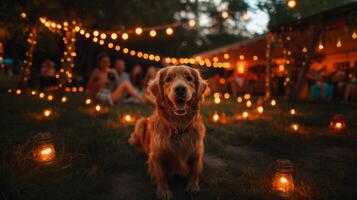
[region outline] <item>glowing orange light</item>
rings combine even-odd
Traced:
[[[289,113],[292,115],[295,115],[296,114],[296,110],[294,109],[290,109]]]
[[[123,33],[122,35],[122,39],[125,40],[126,40],[130,37],[129,36],[127,33]]]
[[[168,35],[172,35],[174,31],[172,28],[167,28],[166,31],[167,36]]]
[[[293,8],[295,8],[297,3],[296,0],[289,0],[288,3],[288,7]]]
[[[230,98],[230,94],[229,93],[225,93],[224,96],[225,99],[229,99]]]
[[[151,37],[155,37],[157,34],[158,33],[154,30],[151,30],[149,33],[149,34]]]
[[[214,98],[214,102],[217,104],[218,104],[222,101],[221,100],[218,96],[218,98]]]
[[[135,29],[135,32],[137,35],[141,35],[143,31],[142,28],[139,27]]]
[[[277,103],[275,99],[272,99],[270,103],[271,106],[276,106]]]
[[[92,99],[86,99],[85,103],[86,105],[90,105],[92,101],[90,100]]]
[[[95,111],[100,112],[101,110],[101,106],[100,105],[96,105],[95,107]]]
[[[61,99],[61,102],[65,103],[66,101],[67,103],[67,97],[63,96]]]
[[[43,114],[45,117],[49,117],[52,113],[53,112],[49,109],[45,109],[43,112]]]
[[[242,97],[237,97],[237,102],[240,103],[244,100],[243,99]]]
[[[257,110],[259,114],[263,114],[264,110],[265,109],[261,106],[257,107]]]

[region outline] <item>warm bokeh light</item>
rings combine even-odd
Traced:
[[[244,100],[243,99],[242,97],[237,97],[237,102],[240,103]]]
[[[224,93],[224,97],[225,99],[229,99],[230,98],[230,94],[228,93]]]
[[[245,110],[242,114],[242,116],[245,120],[246,119],[249,117],[249,113],[246,111]]]
[[[39,99],[40,97],[41,99],[45,97],[45,95],[42,91],[39,95]]]
[[[143,29],[139,27],[135,29],[135,33],[138,35],[141,35],[143,31]]]
[[[222,101],[221,100],[218,96],[218,98],[214,98],[214,102],[217,104],[218,104]]]
[[[275,99],[272,99],[270,102],[271,107],[272,106],[276,106],[277,103]]]
[[[172,28],[167,28],[166,31],[165,31],[167,35],[172,35],[174,31]]]
[[[53,112],[49,109],[45,109],[43,112],[43,114],[45,117],[49,117],[52,113]]]
[[[289,115],[295,115],[296,114],[296,110],[294,109],[290,109],[289,113],[291,114]]]
[[[295,8],[297,4],[296,0],[288,0],[288,7],[291,8]]]
[[[149,33],[149,34],[151,37],[155,37],[157,34],[158,33],[154,30],[151,30]]]
[[[65,103],[66,101],[67,103],[67,97],[63,96],[61,99],[61,102]]]
[[[95,107],[95,111],[98,112],[102,111],[101,110],[101,106],[100,105],[96,105]]]
[[[92,101],[90,100],[92,99],[86,99],[85,102],[86,105],[90,105]]]
[[[264,110],[265,109],[261,106],[257,107],[257,110],[259,114],[263,114]]]
[[[122,39],[125,40],[126,40],[130,37],[129,36],[127,33],[123,33],[122,35]]]
[[[53,95],[48,95],[47,99],[48,101],[52,101],[54,99]]]
[[[190,27],[194,27],[196,25],[196,21],[194,19],[190,19],[188,22],[188,24]]]
[[[246,103],[246,107],[250,108],[252,105],[252,101],[248,100]]]
[[[229,17],[229,13],[226,11],[222,11],[221,13],[221,17],[224,19],[228,18]]]

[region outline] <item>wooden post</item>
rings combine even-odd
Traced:
[[[271,98],[271,94],[272,90],[271,85],[272,61],[272,53],[273,49],[272,44],[274,40],[273,34],[272,33],[268,33],[266,36],[266,60],[267,60],[265,72],[265,99],[267,100]]]
[[[28,39],[27,37],[28,48],[26,52],[26,56],[24,61],[24,65],[22,69],[22,76],[21,81],[22,83],[26,83],[28,80],[31,73],[31,68],[33,60],[33,54],[37,41],[36,42],[37,34],[36,28],[32,27],[29,34]]]
[[[317,25],[316,24],[311,38],[312,38],[308,47],[308,51],[305,57],[305,62],[301,71],[300,71],[296,86],[294,93],[293,98],[296,99],[298,98],[301,91],[303,87],[306,77],[307,74],[310,69],[311,61],[315,51],[318,40],[322,30],[323,25],[321,23]]]

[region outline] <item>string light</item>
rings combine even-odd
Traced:
[[[135,29],[135,32],[137,35],[141,35],[143,31],[142,28],[139,27]]]
[[[295,8],[297,3],[296,0],[289,0],[288,3],[288,7],[293,8]]]
[[[149,33],[150,37],[155,37],[157,34],[158,33],[154,30],[151,30]]]
[[[318,44],[318,49],[321,50],[325,49],[324,48],[324,46],[320,40],[319,46]]]
[[[188,24],[190,27],[194,27],[196,25],[196,21],[192,19],[191,18],[188,22]]]
[[[172,28],[167,28],[166,31],[167,36],[168,35],[172,35],[174,31],[173,30]]]
[[[352,38],[355,39],[357,38],[357,34],[355,30],[352,35]]]
[[[126,40],[130,37],[129,36],[127,33],[123,33],[122,35],[122,39],[125,40]]]
[[[229,17],[229,13],[226,11],[222,11],[221,13],[221,17],[224,19],[228,18]]]
[[[339,38],[336,44],[336,47],[339,48],[343,45],[342,44],[340,40]]]

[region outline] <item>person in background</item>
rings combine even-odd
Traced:
[[[111,105],[122,100],[126,94],[130,95],[135,99],[140,102],[142,102],[142,98],[136,90],[130,83],[127,79],[124,81],[115,88],[112,87],[115,82],[118,78],[118,76],[114,69],[110,69],[110,57],[105,53],[100,53],[97,58],[97,68],[94,69],[90,76],[88,80],[87,87],[87,93],[89,97],[101,103],[107,103]]]
[[[132,70],[130,74],[130,80],[133,86],[139,90],[143,89],[142,88],[143,74],[143,72],[142,67],[139,65],[135,65]]]
[[[119,85],[125,81],[129,80],[129,75],[126,71],[125,73],[126,66],[125,61],[117,58],[117,59],[114,60],[114,62],[113,66],[115,70],[117,76],[114,84],[113,85],[113,89],[115,89]]]
[[[151,95],[149,93],[147,89],[148,85],[149,82],[155,78],[157,71],[157,69],[153,66],[149,66],[147,70],[146,74],[143,80],[142,89],[146,103],[149,103],[153,105],[155,104],[155,98]]]
[[[40,87],[42,88],[50,86],[54,86],[57,85],[57,80],[55,77],[56,70],[55,69],[55,63],[52,61],[48,59],[47,59],[42,62],[40,71],[39,78]]]
[[[353,69],[352,69],[348,76],[348,78],[346,86],[344,93],[344,98],[343,100],[347,102],[349,101],[353,102],[357,100],[357,68]]]
[[[244,85],[245,81],[244,78],[244,74],[239,74],[237,70],[234,70],[230,76],[229,75],[228,81],[230,85],[230,88],[232,92],[233,97],[234,96],[238,96],[239,94],[244,92]]]
[[[219,73],[215,73],[213,76],[213,77],[208,78],[208,80],[207,80],[210,90],[211,93],[218,92],[220,92],[220,82],[219,84],[220,79],[220,75]]]

